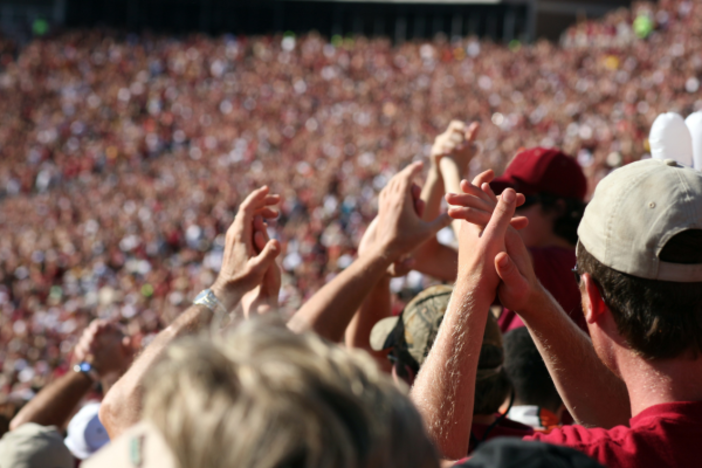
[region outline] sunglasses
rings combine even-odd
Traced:
[[[573,274],[575,281],[577,285],[580,285],[581,281],[581,275],[579,272],[578,264],[576,262],[576,265],[571,270],[571,271]]]

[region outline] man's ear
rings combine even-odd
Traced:
[[[583,309],[587,323],[592,324],[600,320],[607,308],[607,307],[603,300],[599,289],[589,273],[585,273],[581,275],[581,288],[584,288],[583,301]]]

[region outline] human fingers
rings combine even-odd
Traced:
[[[481,190],[476,187],[471,186],[471,193],[455,194],[452,193],[446,194],[445,198],[450,206],[466,207],[470,207],[482,210],[489,213],[493,211],[495,206],[491,201],[486,201],[484,197],[488,196]],[[474,192],[477,195],[473,195]]]
[[[516,207],[516,192],[512,189],[509,188],[504,191],[500,197],[496,208],[490,220],[485,229],[484,234],[488,239],[504,239],[506,232],[510,225],[511,219],[513,218]]]
[[[489,183],[483,183],[480,187],[488,196],[492,202],[496,204],[497,202],[497,197],[491,187]]]
[[[498,290],[502,304],[509,304],[512,308],[516,305],[525,303],[529,294],[530,289],[530,285],[528,280],[520,271],[516,264],[506,252],[499,252],[495,258],[495,269],[502,282]]]
[[[466,128],[466,123],[460,120],[454,119],[449,124],[449,128],[448,126],[447,132],[464,132]]]
[[[254,272],[263,275],[268,268],[269,268],[281,251],[280,243],[275,239],[270,239],[265,245],[259,254],[250,260]]]
[[[481,187],[483,183],[490,183],[494,179],[495,175],[493,169],[489,169],[479,174],[473,179],[472,184],[476,187]]]
[[[401,260],[395,262],[389,267],[387,272],[390,276],[395,277],[401,277],[407,275],[413,268],[416,263],[415,259],[411,257],[408,257]]]
[[[478,131],[480,127],[480,123],[478,122],[473,122],[465,129],[464,136],[465,140],[469,142],[473,142],[477,136]]]
[[[445,227],[450,226],[452,219],[447,213],[443,213],[433,220],[427,223],[428,233],[427,238],[435,234],[439,231]]]

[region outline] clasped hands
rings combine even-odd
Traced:
[[[535,275],[530,255],[518,232],[528,225],[528,219],[522,216],[515,216],[516,208],[524,203],[525,197],[508,188],[498,198],[491,189],[489,183],[494,177],[493,170],[488,170],[477,176],[471,183],[463,179],[460,185],[462,193],[450,193],[446,195],[446,200],[450,206],[448,212],[451,218],[466,221],[461,224],[459,236],[458,282],[469,282],[475,294],[495,297],[496,293],[503,306],[518,312],[528,309],[529,305],[534,303],[536,296],[543,293],[543,289]]]

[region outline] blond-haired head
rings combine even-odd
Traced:
[[[145,416],[160,429],[182,468],[254,467],[258,468],[309,467],[359,468],[364,467],[438,467],[435,452],[425,433],[420,416],[409,400],[381,373],[367,356],[325,342],[314,334],[296,335],[281,326],[266,325],[258,322],[246,322],[222,340],[186,339],[169,347],[164,358],[151,373],[146,383]]]

